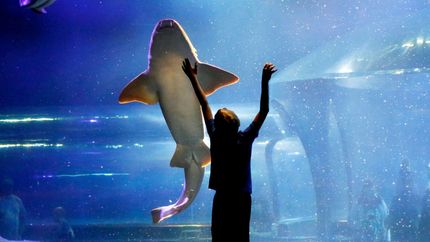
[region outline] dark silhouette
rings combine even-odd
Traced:
[[[266,64],[263,69],[262,80],[262,88],[260,104],[260,111],[255,117],[252,123],[243,131],[239,131],[240,121],[234,112],[225,108],[218,110],[214,119],[207,100],[197,78],[197,63],[192,67],[188,59],[185,59],[183,63],[183,70],[190,80],[201,106],[207,130],[211,143],[211,171],[209,183],[209,188],[216,191],[213,202],[212,215],[212,241],[216,242],[235,241],[242,242],[249,241],[249,228],[251,208],[251,197],[252,189],[250,164],[252,144],[258,133],[269,111],[269,101],[268,84],[272,74],[276,71],[274,65],[270,64]]]
[[[388,213],[388,209],[382,197],[378,195],[374,186],[370,180],[365,180],[363,186],[362,191],[356,203],[352,207],[350,218],[353,240],[355,242],[382,242],[387,241],[387,231],[385,223]]]
[[[14,184],[12,179],[5,178],[0,181],[0,236],[6,239],[11,240],[18,240],[22,239],[22,234],[24,230],[25,224],[26,211],[23,204],[22,200],[18,196],[14,195]]]
[[[53,242],[54,241],[61,241],[59,242],[72,241],[75,237],[75,235],[73,230],[71,226],[68,222],[65,217],[65,211],[63,207],[56,207],[53,211],[53,218],[55,223],[54,228]]]
[[[418,241],[426,242],[430,241],[430,164],[429,162],[427,169],[428,173],[428,177],[429,183],[425,191],[422,201],[421,213],[421,217],[419,222],[418,237]]]
[[[396,242],[415,242],[417,239],[417,234],[419,218],[419,200],[414,191],[413,175],[410,169],[409,162],[407,161],[403,161],[399,173],[399,177],[397,183],[397,191],[391,202],[390,206],[389,215],[387,223],[391,233],[391,241]]]

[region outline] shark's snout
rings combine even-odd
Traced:
[[[163,29],[171,29],[178,28],[178,24],[175,20],[171,19],[166,19],[159,21],[159,22],[157,26],[157,31],[159,31]]]

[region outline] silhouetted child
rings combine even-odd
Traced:
[[[17,196],[13,194],[13,190],[14,184],[11,179],[5,178],[0,181],[0,236],[6,239],[11,240],[20,240],[25,226],[26,211],[23,204],[22,200]]]
[[[54,228],[53,242],[54,241],[70,241],[74,239],[75,237],[74,232],[71,226],[68,222],[65,217],[65,211],[63,207],[56,207],[53,211],[53,218],[55,223]]]
[[[387,223],[391,233],[391,241],[396,242],[417,242],[417,234],[419,219],[419,200],[417,195],[415,194],[413,180],[413,174],[410,169],[409,162],[405,160],[402,162],[397,183],[397,189],[396,194],[393,198],[390,205],[389,215]]]
[[[388,209],[382,197],[378,195],[374,186],[370,180],[365,180],[363,186],[362,191],[357,201],[353,206],[351,211],[350,220],[353,234],[352,234],[354,242],[382,242],[387,241],[387,231],[385,223],[388,213]]]
[[[183,63],[183,70],[190,80],[201,106],[207,130],[211,143],[211,171],[209,183],[209,188],[216,191],[213,202],[212,215],[212,241],[216,242],[235,241],[242,242],[249,241],[249,228],[251,209],[251,196],[252,190],[250,161],[253,141],[258,135],[258,133],[269,111],[269,101],[268,84],[272,74],[276,71],[274,65],[270,64],[266,64],[263,69],[262,80],[262,88],[260,104],[260,110],[250,125],[243,131],[239,131],[240,121],[234,112],[225,108],[218,110],[214,119],[207,100],[197,78],[197,63],[192,67],[188,59],[185,59]]]

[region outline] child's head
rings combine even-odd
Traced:
[[[236,114],[232,111],[227,109],[228,108],[223,108],[218,110],[215,116],[215,124],[216,130],[220,132],[220,134],[227,135],[232,135],[237,133],[240,125],[240,121]]]

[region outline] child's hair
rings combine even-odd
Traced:
[[[215,116],[215,125],[216,129],[222,132],[227,134],[232,133],[236,133],[238,130],[240,125],[240,121],[236,114],[232,111],[225,108],[223,108],[218,110]]]

